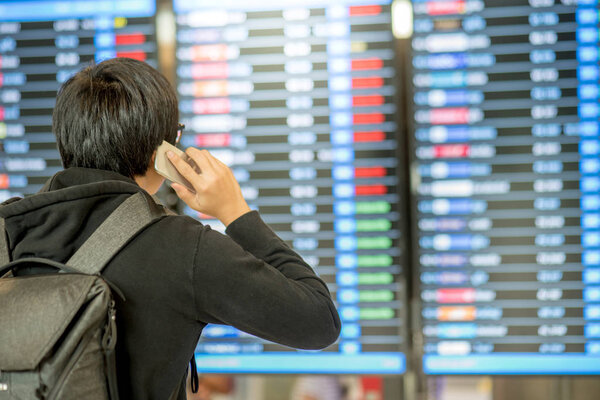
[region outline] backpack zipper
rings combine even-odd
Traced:
[[[115,302],[111,299],[108,309],[107,318],[107,328],[104,333],[102,339],[102,347],[104,351],[111,351],[115,349],[116,343],[116,337],[117,333],[116,326],[116,313]]]

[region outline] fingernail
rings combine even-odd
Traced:
[[[171,151],[169,151],[165,154],[167,154],[167,157],[172,158],[174,157],[174,153]]]

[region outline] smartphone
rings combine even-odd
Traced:
[[[162,176],[171,181],[185,186],[189,190],[195,193],[195,191],[192,184],[178,172],[167,156],[167,152],[171,151],[176,155],[180,157],[185,161],[198,173],[200,173],[199,169],[196,164],[187,154],[176,147],[165,141],[164,140],[157,150],[154,165],[156,171]]]

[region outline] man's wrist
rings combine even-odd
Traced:
[[[242,216],[251,211],[251,210],[248,205],[244,205],[237,208],[234,211],[228,212],[217,218],[227,227],[233,222]]]

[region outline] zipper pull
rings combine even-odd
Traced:
[[[115,303],[112,299],[108,308],[107,318],[108,316],[108,325],[106,330],[104,333],[102,343],[104,349],[110,351],[114,349],[116,345],[117,338],[116,319],[116,314]]]

